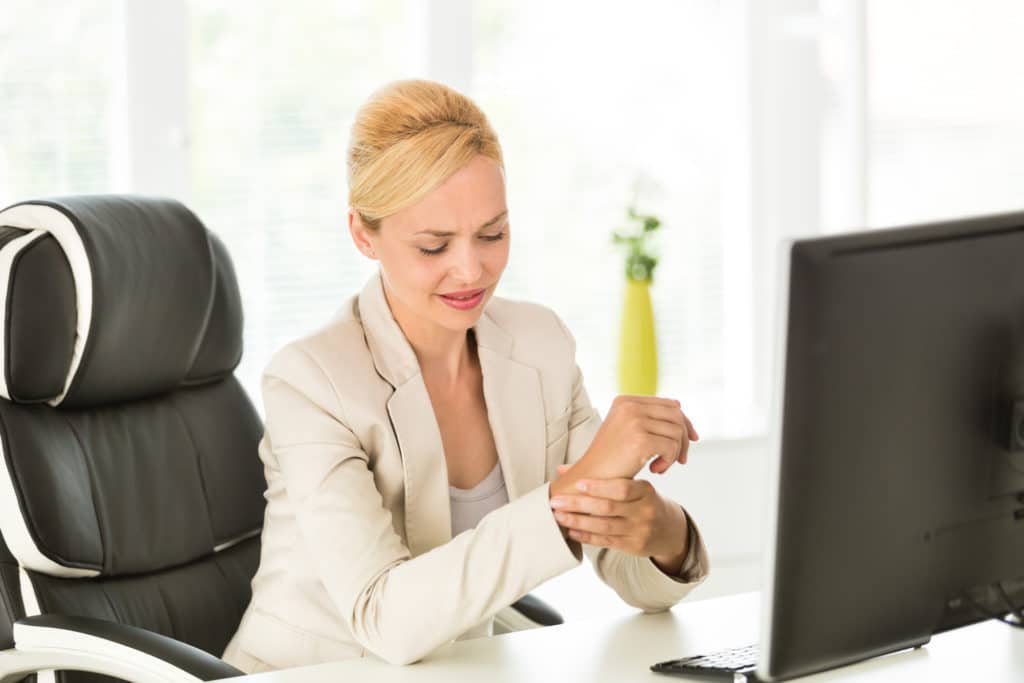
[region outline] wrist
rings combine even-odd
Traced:
[[[686,515],[681,506],[670,500],[664,501],[674,522],[668,525],[670,531],[668,532],[669,544],[675,548],[665,553],[652,554],[649,559],[663,572],[672,576],[678,576],[689,553],[689,527]]]
[[[676,556],[670,557],[651,555],[650,559],[661,572],[669,576],[676,577],[680,574],[686,555],[680,554]]]
[[[575,488],[575,483],[582,477],[574,477],[570,478],[570,474],[566,473],[559,478],[551,482],[549,489],[549,500],[554,497],[560,495],[572,495],[579,492]]]
[[[567,471],[551,481],[551,485],[549,489],[549,498],[559,495],[577,495],[581,492],[576,488],[576,483],[581,480],[589,478],[602,478],[597,470],[596,472],[592,462],[588,461],[586,455],[572,465]]]

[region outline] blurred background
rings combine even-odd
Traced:
[[[578,358],[592,401],[603,416],[616,394],[617,340],[623,288],[623,258],[609,240],[631,201],[664,221],[657,235],[661,257],[652,288],[660,364],[659,395],[678,398],[702,435],[687,465],[653,479],[697,518],[712,554],[713,575],[689,600],[759,588],[775,354],[779,336],[779,252],[787,239],[1024,208],[1024,66],[1018,43],[1024,32],[1024,4],[1013,0],[643,0],[605,3],[539,0],[370,0],[273,2],[269,0],[5,0],[0,19],[0,205],[64,193],[131,192],[178,197],[225,240],[239,272],[246,316],[246,349],[239,375],[259,408],[258,376],[274,349],[326,322],[375,269],[351,244],[346,227],[345,148],[355,108],[375,89],[392,78],[423,77],[442,81],[473,97],[492,120],[505,150],[513,240],[511,260],[497,294],[544,303],[558,311],[578,339]],[[570,619],[630,610],[583,565],[537,590]]]

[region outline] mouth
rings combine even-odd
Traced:
[[[483,299],[486,289],[479,289],[475,290],[466,290],[459,292],[455,292],[448,294],[439,294],[440,298],[447,304],[452,307],[461,310],[467,310],[476,307]]]
[[[465,290],[440,295],[443,297],[456,300],[467,300],[475,297],[486,290],[484,289],[477,289],[475,290]]]

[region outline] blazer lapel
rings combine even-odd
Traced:
[[[369,280],[359,296],[359,312],[369,348],[378,372],[395,389],[386,406],[397,439],[404,468],[406,541],[413,556],[417,556],[452,539],[447,467],[439,428],[415,353],[389,310],[379,270]],[[513,338],[494,323],[485,309],[474,329],[483,377],[483,387],[489,422],[508,491],[510,501],[544,482],[545,471],[545,423],[541,386],[537,370],[510,359]]]
[[[511,359],[513,339],[506,331],[497,326],[485,310],[474,328],[483,377],[483,387],[488,417],[510,500],[515,499],[543,483],[545,476],[545,419],[543,397],[539,374],[535,368],[522,364]]]
[[[446,462],[439,430],[430,399],[421,375],[417,375],[397,388],[388,402],[388,410],[402,456],[405,488],[405,526],[408,546],[414,557],[451,540],[451,515]]]

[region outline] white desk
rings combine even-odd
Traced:
[[[665,613],[585,621],[448,644],[414,665],[399,667],[371,657],[272,672],[225,680],[258,683],[343,683],[369,681],[376,683],[451,683],[483,681],[585,683],[640,681],[670,683],[686,679],[651,672],[648,667],[654,662],[758,642],[759,593],[747,594],[681,604]],[[873,683],[901,681],[947,681],[959,683],[978,681],[1024,681],[1024,630],[993,622],[986,622],[938,635],[925,648],[901,652],[798,680],[805,681],[869,681]]]

